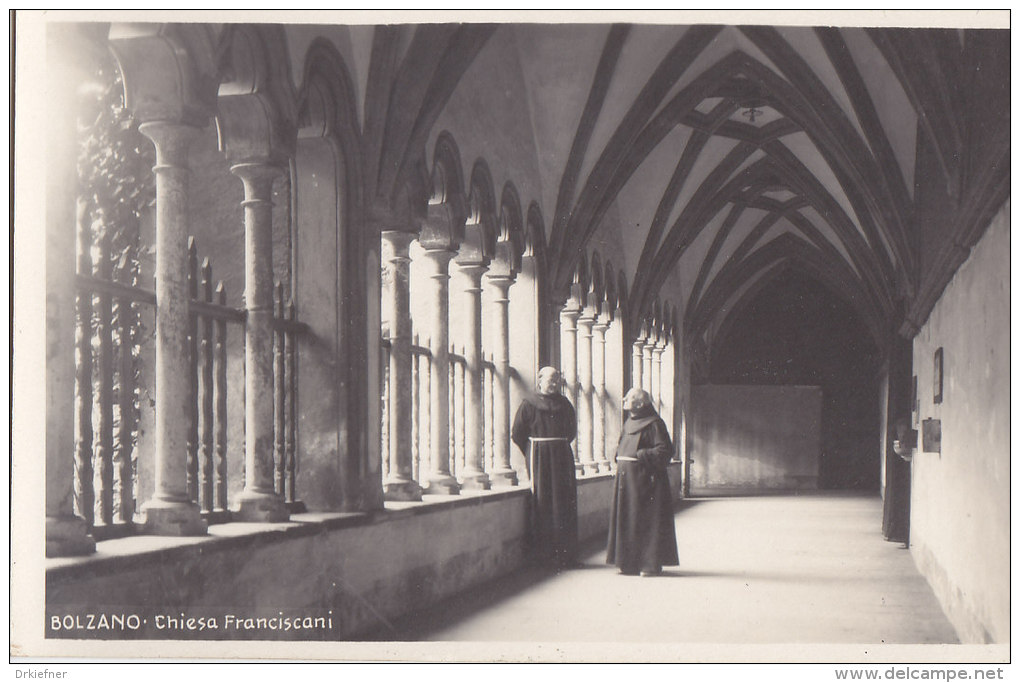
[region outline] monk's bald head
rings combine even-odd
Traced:
[[[556,368],[549,366],[539,369],[537,385],[539,393],[547,395],[559,393],[561,382],[561,376],[559,372]]]
[[[647,392],[642,389],[636,387],[629,390],[626,394],[624,398],[623,406],[625,410],[638,410],[651,405],[651,397]]]

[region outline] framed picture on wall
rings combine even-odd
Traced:
[[[933,382],[933,403],[940,404],[943,400],[943,348],[939,347],[934,353]]]

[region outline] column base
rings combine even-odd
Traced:
[[[512,469],[500,469],[492,473],[491,477],[492,487],[512,487],[518,485],[518,479],[517,472]]]
[[[412,480],[406,479],[385,481],[383,487],[385,501],[421,501],[422,490],[418,483]]]
[[[269,522],[273,523],[288,521],[290,513],[285,502],[276,493],[248,491],[242,493],[239,499],[239,506],[235,512],[234,520],[244,522]]]
[[[599,473],[607,474],[612,472],[611,462],[607,460],[602,460],[596,462],[597,469]]]
[[[592,462],[588,463],[583,463],[583,472],[584,476],[590,476],[598,474],[600,471],[597,463]]]
[[[582,463],[579,462],[575,462],[575,472],[576,476],[582,476],[584,471],[584,467]]]
[[[477,490],[490,490],[492,483],[488,474],[484,472],[467,472],[462,477],[461,484],[464,489]]]
[[[447,474],[440,475],[436,478],[430,478],[428,486],[424,489],[423,493],[429,494],[448,495],[455,495],[460,493],[461,486],[453,476]]]
[[[207,523],[201,516],[200,509],[198,505],[190,501],[169,501],[154,498],[142,505],[139,514],[141,531],[146,534],[153,535],[176,536],[200,536],[207,534]]]
[[[65,517],[46,517],[46,557],[59,557],[93,554],[96,549],[95,541],[88,531],[86,523],[83,519],[72,516]]]

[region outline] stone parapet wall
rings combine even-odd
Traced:
[[[387,503],[387,510],[374,513],[311,513],[295,515],[285,524],[227,524],[210,526],[210,536],[186,538],[139,536],[101,542],[96,555],[47,561],[47,620],[62,614],[136,613],[150,622],[137,631],[100,634],[78,633],[76,637],[246,638],[305,639],[308,633],[225,631],[221,623],[227,613],[237,616],[328,615],[333,626],[325,632],[313,632],[312,639],[355,639],[366,633],[385,635],[405,614],[434,607],[450,596],[513,572],[527,563],[526,538],[530,491],[524,487],[449,496],[426,496],[422,503]],[[582,542],[593,542],[607,531],[613,478],[611,474],[578,479],[579,534]],[[152,630],[156,615],[220,617],[218,631]],[[679,492],[681,466],[670,466],[671,485]]]

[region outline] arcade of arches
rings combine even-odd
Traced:
[[[669,477],[678,497],[852,488],[884,497],[884,538],[906,544],[964,643],[1009,641],[1009,430],[1008,426],[1009,34],[1002,30],[614,24],[395,24],[391,25],[50,23],[47,27],[48,80],[46,461],[47,601],[121,605],[163,600],[176,611],[218,604],[328,606],[345,621],[342,639],[522,566],[527,529],[528,463],[508,438],[510,419],[543,365],[559,366],[578,416],[576,463],[581,534],[592,539],[605,531],[624,391],[638,385],[649,390],[676,444]],[[149,198],[119,224],[79,166],[89,96],[114,91],[126,136],[118,154],[154,172],[124,181]],[[281,557],[301,558],[315,576],[282,575]],[[125,550],[141,537],[160,537],[161,550],[138,554]]]

